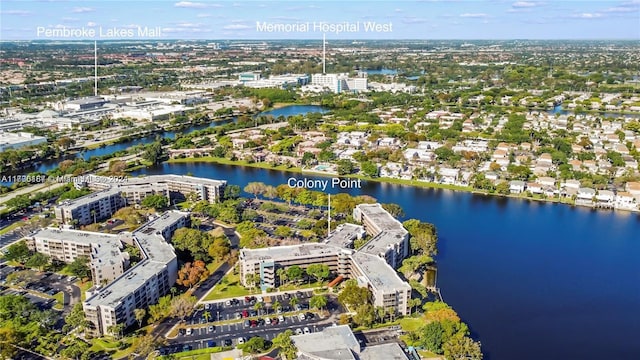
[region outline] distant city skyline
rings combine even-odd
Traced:
[[[104,40],[127,39],[203,39],[220,40],[321,39],[324,32],[328,39],[426,39],[500,40],[505,39],[640,39],[640,0],[602,1],[475,1],[453,0],[392,1],[279,1],[275,2],[261,1],[123,1],[3,0],[0,6],[0,40],[72,40],[87,39]]]

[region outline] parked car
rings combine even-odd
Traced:
[[[304,334],[308,334],[310,333],[310,329],[308,327],[304,327],[303,332]]]
[[[265,318],[264,322],[265,322],[266,325],[271,325],[271,319],[269,318]]]
[[[226,306],[231,306],[231,301],[230,300],[226,300],[225,305]]]
[[[209,310],[211,309],[211,305],[210,303],[206,303],[204,308],[206,309],[204,310]]]
[[[243,337],[239,337],[237,341],[239,345],[240,344],[244,344],[245,343],[245,339]]]
[[[226,346],[232,346],[232,340],[230,339],[226,339],[223,341],[223,345]]]
[[[244,317],[245,318],[249,316],[249,312],[247,310],[243,310],[242,313],[242,317]]]
[[[298,316],[299,320],[302,321],[306,320],[306,318],[304,314],[300,313]]]
[[[302,329],[298,328],[295,330],[295,334],[298,335],[304,334],[303,333]]]
[[[214,332],[215,330],[215,326],[211,325],[208,327],[208,331],[210,332]]]
[[[249,320],[245,320],[244,322],[244,326],[247,327],[251,326],[251,321]]]
[[[191,328],[187,328],[186,331],[186,335],[188,336],[192,335],[193,331]]]
[[[285,320],[284,316],[281,315],[279,316],[278,317],[279,322],[284,322]]]
[[[211,348],[216,346],[215,342],[212,340],[208,340],[207,345],[207,347]]]

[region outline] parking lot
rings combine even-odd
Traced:
[[[249,301],[244,298],[229,299],[210,303],[204,308],[197,310],[187,322],[187,326],[181,326],[177,337],[169,340],[169,346],[166,352],[184,351],[189,346],[194,349],[216,346],[236,346],[243,340],[248,340],[252,337],[259,336],[266,340],[271,340],[280,333],[290,328],[295,333],[304,333],[320,331],[334,322],[330,319],[321,317],[320,313],[309,310],[308,302],[313,293],[309,291],[293,292],[262,297],[263,309],[256,310],[254,306],[259,297]],[[344,311],[334,296],[328,296],[327,309],[330,315],[337,315]],[[277,301],[282,305],[279,313],[272,305]],[[203,315],[206,311],[210,317],[208,323]],[[291,304],[292,298],[298,298],[298,304]]]

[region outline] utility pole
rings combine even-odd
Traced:
[[[328,194],[328,213],[327,217],[328,223],[328,236],[330,235],[331,229],[331,225],[330,223],[331,219],[330,212],[331,206],[331,202],[330,198],[331,198],[330,194]]]

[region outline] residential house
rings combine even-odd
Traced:
[[[510,192],[514,194],[519,194],[525,191],[525,182],[520,180],[513,180],[511,181],[510,182]]]

